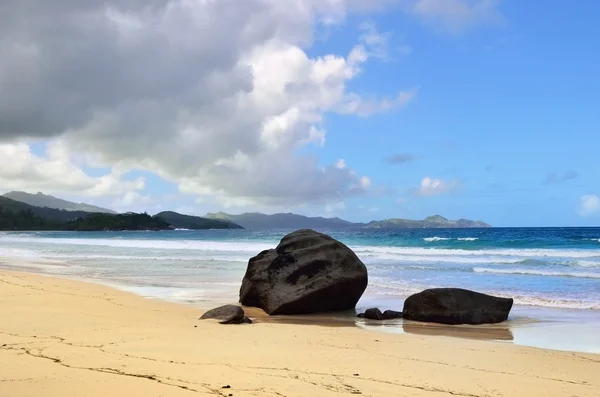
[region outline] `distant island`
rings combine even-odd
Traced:
[[[112,210],[83,203],[75,203],[41,193],[33,194],[22,192],[11,192],[0,197],[0,230],[63,230],[86,231],[121,230],[162,230],[185,229],[193,230],[210,229],[332,229],[366,228],[373,229],[430,228],[487,228],[492,226],[484,222],[465,219],[449,220],[439,215],[430,216],[422,220],[415,220],[394,218],[363,223],[356,223],[337,218],[311,217],[290,213],[279,213],[270,215],[261,213],[246,213],[235,215],[220,212],[207,214],[203,217],[183,214],[171,211],[164,211],[152,216],[145,213],[126,213],[120,214]]]
[[[372,221],[368,223],[355,223],[337,218],[309,217],[291,213],[281,213],[270,215],[259,213],[246,213],[238,215],[229,214],[223,212],[209,213],[205,215],[208,218],[232,221],[248,229],[299,229],[303,228],[322,229],[363,228],[393,229],[394,228],[488,228],[492,226],[484,222],[461,219],[455,221],[447,219],[439,215],[430,216],[422,220],[418,220],[400,219],[396,218],[377,221]]]
[[[488,228],[492,226],[484,222],[464,219],[454,220],[449,220],[439,215],[434,215],[421,220],[397,219],[399,218],[388,219],[380,221],[372,221],[365,225],[365,227],[383,229],[388,228]]]

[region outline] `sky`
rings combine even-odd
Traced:
[[[421,219],[432,214],[485,221],[495,226],[600,226],[600,24],[600,1],[445,0],[30,0],[3,0],[0,11],[0,193],[15,190],[39,192],[124,211],[158,212],[166,209],[197,215],[213,212],[291,212],[361,221],[399,217]]]

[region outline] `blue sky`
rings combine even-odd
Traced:
[[[158,10],[154,20],[120,10],[118,1],[102,10],[84,1],[78,10],[57,10],[50,5],[41,15],[62,17],[68,12],[96,11],[104,29],[117,29],[121,41],[101,41],[107,53],[95,52],[88,31],[64,31],[83,42],[77,61],[59,57],[65,41],[39,36],[26,46],[16,39],[10,44],[21,50],[13,59],[32,55],[22,48],[48,49],[36,63],[53,65],[52,73],[40,68],[30,80],[13,79],[16,87],[30,89],[35,95],[12,98],[0,110],[11,116],[6,125],[0,124],[0,155],[4,156],[5,173],[0,172],[0,190],[42,191],[59,196],[125,210],[157,212],[166,209],[196,214],[220,210],[232,213],[248,211],[276,212],[287,211],[359,221],[397,217],[420,219],[433,214],[482,220],[497,226],[592,226],[600,224],[600,98],[600,31],[598,2],[459,0],[386,1],[377,9],[354,8],[342,1],[326,10],[311,0],[303,0],[301,9],[287,13],[273,5],[272,20],[264,19],[264,34],[250,37],[248,32],[262,32],[254,20],[234,20],[246,29],[227,31],[208,41],[202,34],[220,29],[185,20],[167,25],[175,16]],[[170,45],[182,45],[179,53],[161,45],[151,25],[158,19],[169,28]],[[220,8],[198,10],[219,20]],[[252,80],[239,67],[250,64],[255,68]],[[10,37],[34,37],[32,31],[22,29]],[[0,60],[0,75],[15,66]],[[27,11],[20,8],[13,18],[27,20]],[[73,75],[82,69],[87,73],[80,81]],[[58,94],[43,104],[44,93]],[[249,0],[247,14],[255,12]]]
[[[600,15],[600,2],[579,2],[570,4],[567,11],[564,2],[512,2],[502,2],[500,7],[505,19],[500,25],[486,27],[458,35],[448,35],[426,29],[397,12],[374,18],[381,31],[394,31],[393,43],[410,45],[413,51],[407,56],[398,55],[392,61],[369,65],[369,71],[355,81],[355,89],[366,92],[385,93],[395,86],[419,86],[418,97],[404,109],[367,119],[330,117],[331,130],[323,158],[331,160],[343,153],[344,159],[374,178],[375,182],[394,188],[402,204],[387,196],[361,200],[361,205],[380,208],[376,215],[419,218],[438,212],[448,217],[466,216],[486,220],[496,225],[598,225],[598,219],[583,219],[577,214],[580,196],[600,191],[600,163],[598,154],[600,139],[600,77],[600,51],[600,29],[594,16]],[[455,179],[461,182],[453,193],[431,197],[415,197],[409,192],[425,175],[443,179]],[[407,153],[420,157],[408,163],[389,165],[383,159],[396,153]],[[349,25],[339,36],[321,44],[326,51],[354,33]],[[559,176],[553,184],[547,181],[551,173]]]

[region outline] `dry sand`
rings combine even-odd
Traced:
[[[367,331],[354,327],[333,327],[266,322],[249,325],[222,325],[209,321],[198,321],[201,311],[191,306],[173,304],[146,299],[98,285],[19,273],[0,272],[0,397],[133,396],[339,396],[360,394],[370,396],[600,396],[600,355],[562,352],[515,346],[507,343],[410,334],[398,335]]]

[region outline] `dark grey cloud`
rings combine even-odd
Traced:
[[[562,173],[549,173],[544,180],[544,184],[548,185],[552,184],[556,184],[564,182],[575,179],[579,176],[579,173],[573,170],[570,170],[566,172],[561,174]]]
[[[208,1],[167,0],[3,0],[0,9],[0,141],[7,143],[34,137],[54,140],[69,153],[86,153],[108,167],[149,170],[179,185],[181,191],[242,202],[283,203],[335,200],[365,191],[368,187],[360,175],[349,168],[322,167],[316,157],[298,157],[296,148],[308,144],[324,144],[325,136],[320,124],[326,112],[369,114],[391,108],[391,101],[366,101],[347,90],[346,83],[359,74],[372,53],[368,43],[359,40],[351,53],[314,60],[303,50],[310,45],[315,24],[341,22],[349,11],[386,4],[387,0],[300,0],[292,2],[277,0],[230,0]],[[373,38],[379,34],[374,27],[369,33]],[[409,94],[400,93],[399,98],[409,98]]]

